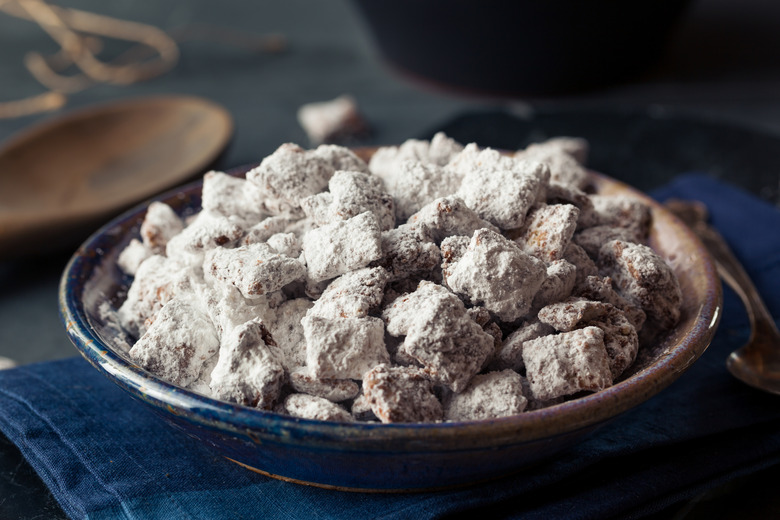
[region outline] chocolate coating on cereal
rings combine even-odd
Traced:
[[[647,239],[652,222],[652,213],[650,207],[641,201],[628,197],[623,197],[599,195],[591,195],[591,199],[598,217],[598,223],[602,225],[626,228],[634,233],[636,242],[643,242]]]
[[[534,320],[524,324],[506,337],[489,366],[490,370],[499,370],[510,369],[520,372],[525,372],[525,367],[522,356],[523,348],[523,344],[527,341],[551,334],[555,331],[551,326],[538,320]]]
[[[149,328],[129,351],[130,358],[141,367],[174,384],[186,386],[196,380],[206,360],[216,354],[219,348],[219,340],[209,318],[196,307],[182,300],[172,300],[163,306],[156,318]]]
[[[449,399],[445,401],[444,412],[445,419],[451,421],[460,421],[489,419],[520,414],[525,410],[528,401],[523,394],[523,387],[521,375],[512,370],[505,370],[476,375],[461,393],[452,395]]]
[[[604,332],[598,327],[586,327],[565,333],[550,335],[527,341],[523,345],[523,358],[531,390],[537,399],[545,400],[573,394],[582,391],[598,391],[612,385],[612,379],[608,356],[604,343]]]
[[[436,422],[442,420],[443,414],[441,404],[433,392],[432,383],[421,369],[410,367],[392,367],[385,364],[381,364],[366,373],[363,379],[363,388],[364,396],[375,416],[384,423],[425,422]]]
[[[326,399],[333,402],[340,402],[355,398],[359,394],[360,390],[358,384],[351,380],[347,379],[320,379],[315,377],[302,367],[289,373],[289,382],[291,387],[297,392],[312,395]]]
[[[665,331],[671,328],[679,321],[682,295],[678,281],[671,268],[660,256],[647,246],[615,240],[606,244],[601,248],[598,262],[600,271],[603,275],[611,277],[619,293],[631,302],[641,307],[647,315],[647,321]]]
[[[547,263],[562,259],[576,228],[579,215],[579,209],[569,204],[539,205],[531,210],[519,236],[516,240],[526,252]]]
[[[416,225],[404,224],[396,228],[383,232],[381,236],[382,258],[373,262],[371,266],[381,266],[387,271],[390,281],[397,281],[412,277],[427,277],[435,267],[439,265],[441,258],[440,248],[434,243],[426,229]]]
[[[528,313],[535,295],[547,277],[544,263],[524,252],[519,245],[490,230],[482,229],[474,232],[468,247],[461,257],[443,268],[444,280],[447,286],[473,304],[481,304],[504,321],[509,322],[519,319]]]

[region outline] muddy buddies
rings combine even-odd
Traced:
[[[520,414],[605,389],[621,379],[637,357],[641,340],[674,327],[680,317],[681,291],[672,269],[646,244],[653,214],[640,201],[592,194],[584,163],[588,144],[577,138],[556,138],[510,154],[458,143],[440,133],[430,141],[410,140],[397,147],[378,148],[368,164],[347,148],[327,144],[311,150],[285,143],[241,179],[213,171],[204,176],[201,212],[184,218],[160,201],[150,204],[138,235],[119,256],[118,266],[134,280],[115,316],[133,341],[127,354],[136,364],[172,383],[217,399],[303,418],[332,421],[413,422],[466,421]]]

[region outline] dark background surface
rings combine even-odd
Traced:
[[[463,139],[479,139],[482,144],[511,148],[558,133],[584,135],[593,141],[593,167],[647,190],[684,171],[698,169],[736,182],[777,204],[780,179],[780,4],[763,0],[698,0],[675,31],[662,60],[635,79],[589,92],[550,97],[505,98],[467,95],[408,80],[382,62],[361,19],[348,1],[245,2],[240,0],[192,1],[71,0],[62,5],[155,25],[167,31],[189,24],[205,24],[249,34],[279,33],[288,41],[286,53],[264,55],[223,43],[192,41],[181,43],[181,60],[170,73],[147,82],[125,87],[100,85],[71,96],[64,111],[95,103],[131,97],[164,93],[196,94],[223,104],[235,118],[236,130],[232,144],[223,159],[222,168],[258,161],[285,141],[307,144],[306,135],[296,121],[296,110],[304,103],[325,100],[352,93],[375,132],[360,144],[396,143],[443,128]],[[24,364],[71,356],[76,352],[63,333],[57,310],[57,281],[72,249],[22,261],[0,262],[0,355]],[[45,91],[21,65],[26,51],[54,52],[58,47],[37,25],[0,14],[0,102]],[[13,446],[0,435],[0,518],[63,518],[62,513]],[[676,507],[667,518],[728,518],[729,507],[748,500],[765,517],[780,512],[760,482],[778,478],[777,469],[719,489],[696,503]],[[0,141],[52,114],[0,120]]]

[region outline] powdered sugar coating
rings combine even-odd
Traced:
[[[525,367],[522,356],[523,348],[523,344],[527,341],[551,334],[555,331],[548,324],[535,320],[526,323],[514,331],[505,339],[493,360],[489,366],[490,370],[499,370],[510,369],[520,372],[525,372]]]
[[[315,316],[332,319],[353,317],[357,318],[367,316],[370,310],[376,308],[381,304],[388,275],[387,271],[380,267],[368,267],[349,272],[332,281],[315,302],[309,314]]]
[[[475,376],[468,385],[461,393],[452,395],[445,405],[444,412],[445,419],[451,421],[483,420],[519,414],[523,412],[527,405],[527,400],[523,394],[522,378],[518,373],[512,370],[504,370],[499,372],[491,372]]]
[[[519,236],[516,240],[526,252],[547,263],[562,259],[576,228],[580,210],[571,204],[555,204],[549,205],[545,204],[532,209],[528,216]]]
[[[574,287],[576,276],[576,267],[565,260],[556,260],[549,264],[546,271],[546,277],[533,299],[532,304],[532,311],[537,310],[551,303],[564,300],[570,296]]]
[[[523,345],[523,358],[531,390],[537,399],[545,400],[573,394],[582,391],[598,391],[612,385],[612,378],[607,354],[604,344],[604,332],[596,327],[586,327],[565,333],[550,335],[527,341]]]
[[[324,398],[301,393],[295,393],[287,396],[279,408],[280,413],[285,413],[294,417],[298,417],[317,420],[339,422],[352,422],[355,420],[348,411],[340,406]]]
[[[303,236],[303,249],[308,271],[308,276],[314,281],[320,281],[332,278],[352,270],[367,266],[371,262],[382,257],[381,240],[381,232],[375,216],[369,211],[347,220],[340,221],[309,231]]]
[[[408,224],[423,227],[428,230],[434,241],[438,244],[447,237],[459,235],[471,236],[475,230],[486,228],[499,233],[498,227],[483,219],[475,212],[460,198],[456,196],[446,196],[434,200],[426,205],[408,219]]]
[[[438,422],[444,417],[441,404],[433,393],[431,382],[422,370],[411,367],[392,367],[382,363],[366,373],[363,379],[363,388],[364,396],[375,416],[385,423],[414,422]]]
[[[210,171],[204,175],[202,194],[202,208],[211,211],[218,213],[226,217],[233,216],[237,217],[244,221],[246,226],[251,226],[261,221],[267,214],[264,208],[264,198],[258,187],[245,179],[236,177],[217,171]]]
[[[154,254],[139,240],[134,238],[133,238],[117,257],[117,264],[124,273],[134,276],[141,263]]]
[[[382,177],[388,191],[396,201],[396,219],[401,222],[405,221],[424,206],[437,198],[448,195],[457,190],[461,183],[463,177],[452,170],[440,165],[418,161],[406,160],[398,163],[393,169]]]
[[[182,300],[172,300],[163,306],[153,323],[129,351],[130,358],[140,366],[165,380],[181,386],[186,386],[196,380],[206,360],[216,354],[219,348],[219,340],[209,318],[197,308]]]
[[[255,243],[265,242],[272,236],[276,234],[285,232],[290,224],[294,222],[292,219],[282,216],[272,216],[264,219],[246,230],[245,234],[241,241],[242,245],[249,245]]]
[[[267,244],[259,243],[230,249],[220,248],[210,251],[206,256],[203,269],[216,278],[231,283],[239,289],[244,297],[250,298],[276,291],[291,282],[303,278],[306,272],[305,268],[297,259],[288,257],[279,253]]]
[[[428,164],[443,166],[449,163],[451,159],[463,150],[463,146],[439,131],[429,142],[423,140],[409,139],[399,146],[380,147],[373,154],[369,163],[370,171],[382,178],[386,182],[395,175],[399,164],[408,160]]]
[[[530,309],[534,296],[546,278],[546,269],[543,262],[523,252],[517,244],[490,230],[483,229],[475,231],[463,256],[443,269],[445,283],[454,291],[471,303],[482,305],[506,322],[517,320],[527,314]]]
[[[390,281],[396,281],[416,276],[427,277],[435,267],[439,265],[441,257],[440,250],[431,238],[426,228],[417,225],[405,224],[396,228],[383,232],[381,238],[382,258],[373,262],[371,266],[381,266],[387,271]]]
[[[313,376],[305,368],[300,368],[290,372],[289,378],[290,386],[297,392],[323,398],[333,402],[340,402],[355,398],[360,393],[360,388],[358,384],[351,380],[347,379],[320,379]]]
[[[210,387],[214,396],[221,399],[263,409],[271,409],[279,396],[285,376],[284,369],[278,360],[278,348],[269,331],[261,322],[253,320],[234,328],[220,347],[218,362],[211,375]]]
[[[167,244],[170,239],[181,232],[184,226],[183,223],[170,206],[162,202],[155,201],[150,203],[140,229],[140,232],[144,246],[150,251],[155,254],[160,254],[164,252]]]
[[[605,244],[613,240],[621,240],[625,242],[639,242],[640,238],[631,230],[627,228],[600,225],[588,228],[578,232],[574,235],[573,241],[584,250],[592,258],[598,258],[601,247]]]
[[[598,217],[598,223],[602,225],[626,228],[636,236],[635,242],[643,242],[647,239],[652,221],[652,213],[649,206],[642,202],[630,197],[595,195],[591,195],[591,199]]]
[[[384,328],[381,319],[370,317],[329,319],[307,314],[302,320],[307,352],[307,366],[314,377],[329,379],[361,379],[364,373],[379,363],[389,362],[389,355],[384,344]]]

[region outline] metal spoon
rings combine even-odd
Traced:
[[[751,386],[775,394],[780,394],[780,334],[773,319],[749,277],[720,234],[707,223],[708,213],[705,205],[699,202],[671,200],[665,204],[668,209],[686,223],[702,241],[714,259],[720,276],[731,286],[744,302],[752,327],[751,336],[745,345],[731,353],[726,362],[728,368],[732,375]]]
[[[53,250],[82,238],[98,224],[125,207],[178,184],[201,172],[213,163],[229,142],[233,127],[232,118],[224,108],[208,100],[189,96],[161,96],[113,102],[72,112],[37,125],[5,143],[0,150],[0,259]]]

